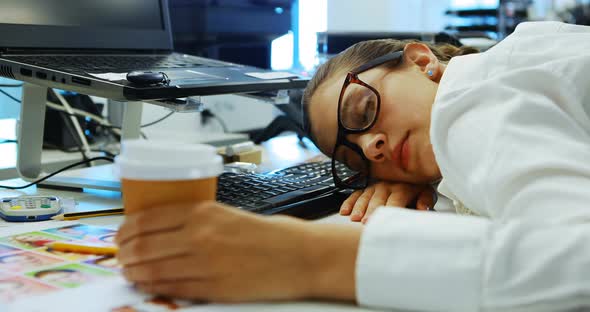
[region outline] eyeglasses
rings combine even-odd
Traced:
[[[338,102],[338,129],[336,142],[333,150],[331,168],[335,185],[341,188],[363,189],[368,186],[370,179],[370,162],[360,146],[346,139],[346,135],[362,133],[369,130],[375,123],[380,110],[381,98],[379,92],[373,87],[359,79],[358,75],[366,71],[391,61],[396,61],[396,65],[400,63],[404,52],[400,51],[384,55],[356,68],[348,73],[341,90]],[[337,162],[336,158],[340,158],[350,171]]]

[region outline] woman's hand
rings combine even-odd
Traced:
[[[409,204],[416,202],[416,210],[431,210],[434,204],[434,200],[433,196],[435,191],[430,185],[415,185],[403,183],[379,182],[369,186],[363,190],[358,190],[352,193],[342,204],[340,210],[340,215],[350,215],[351,221],[361,221],[365,224],[370,216],[378,206],[383,206],[408,207]]]
[[[120,251],[117,256],[124,269],[124,276],[141,290],[150,293],[186,299],[225,302],[264,300],[289,300],[305,298],[321,298],[347,300],[355,300],[354,273],[356,256],[361,230],[353,226],[312,223],[285,216],[261,216],[213,202],[206,202],[200,204],[159,207],[128,215],[117,236]]]

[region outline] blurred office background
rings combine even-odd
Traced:
[[[169,0],[175,47],[178,51],[222,60],[278,70],[288,70],[304,74],[312,74],[315,68],[323,61],[356,41],[378,37],[415,37],[419,39],[437,41],[441,32],[445,32],[461,40],[482,39],[474,42],[495,42],[510,34],[518,23],[529,20],[561,20],[571,23],[590,24],[590,0],[368,0],[362,1],[352,0]],[[219,96],[208,99],[210,111],[214,113],[217,121],[204,118],[198,114],[188,115],[177,114],[149,129],[155,132],[173,128],[177,136],[180,128],[187,134],[207,132],[248,132],[266,127],[280,112],[271,105],[232,96]],[[20,105],[12,98],[21,99],[20,82],[0,78],[0,90],[6,94],[0,94],[0,139],[14,139],[14,122],[3,122],[2,119],[13,120],[18,117]],[[144,121],[154,120],[165,113],[162,108],[151,105],[144,105]],[[101,113],[108,114],[106,108]]]

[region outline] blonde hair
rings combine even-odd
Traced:
[[[311,131],[311,126],[309,116],[309,107],[311,99],[321,84],[337,71],[349,71],[370,61],[386,54],[399,51],[403,51],[407,44],[420,42],[416,40],[379,39],[360,42],[350,47],[320,66],[306,88],[302,98],[303,112],[303,121],[304,129],[309,138],[317,145],[317,141]],[[439,61],[446,63],[453,57],[463,55],[480,52],[478,50],[469,46],[458,47],[448,44],[442,44],[436,45],[428,43],[422,42],[428,46]]]

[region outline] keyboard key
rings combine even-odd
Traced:
[[[225,65],[221,62],[197,57],[183,57],[176,54],[158,56],[150,55],[140,55],[130,56],[112,55],[108,56],[96,55],[68,55],[46,56],[11,56],[10,58],[16,61],[34,64],[40,66],[67,70],[71,69],[84,70],[90,72],[97,72],[118,69],[116,70],[126,69],[131,70],[140,69],[163,68],[173,68],[203,66],[208,66],[212,67]]]
[[[219,177],[217,197],[218,201],[250,211],[260,213],[299,201],[321,195],[334,189],[330,162],[304,164],[275,171],[269,174],[246,174],[224,173]],[[349,172],[344,166],[337,164],[338,168],[344,172]]]

